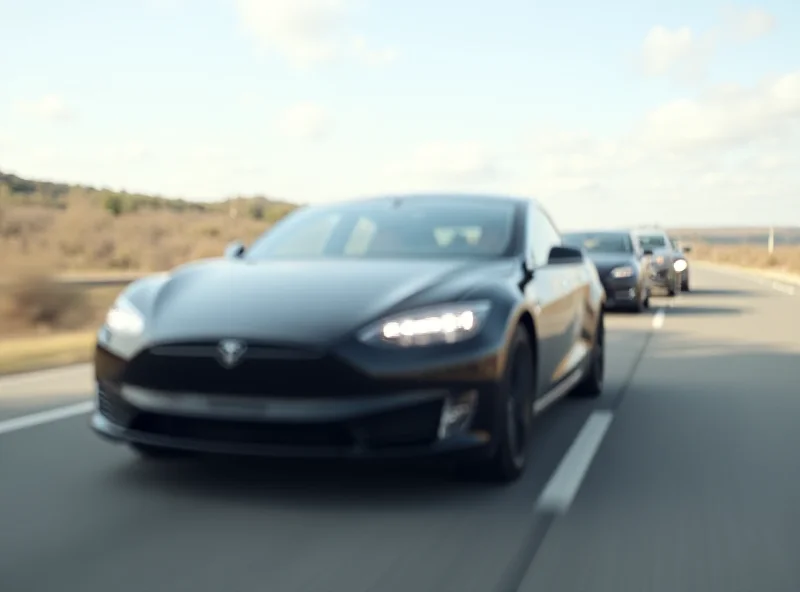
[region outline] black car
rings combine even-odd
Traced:
[[[649,307],[650,293],[649,272],[649,262],[645,253],[636,242],[631,231],[621,230],[595,230],[589,231],[563,233],[564,244],[580,249],[584,249],[596,266],[607,295],[606,307],[640,312]]]
[[[604,371],[603,289],[593,265],[578,250],[562,246],[559,233],[543,209],[532,200],[499,197],[432,195],[378,198],[297,209],[245,249],[238,243],[228,249],[226,258],[197,261],[134,282],[120,295],[99,331],[94,362],[98,403],[90,425],[103,436],[128,443],[147,458],[183,451],[291,457],[406,458],[442,455],[454,464],[506,482],[517,478],[526,466],[527,442],[534,416],[567,393],[592,397],[601,394]]]

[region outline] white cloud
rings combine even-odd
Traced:
[[[723,13],[724,20],[727,31],[734,40],[740,42],[747,42],[765,36],[774,29],[776,22],[774,16],[759,8],[743,9],[735,7],[727,7]]]
[[[371,65],[383,65],[394,61],[397,51],[389,49],[376,49],[369,47],[363,38],[349,31],[349,14],[353,5],[353,0],[235,0],[235,4],[242,27],[265,49],[278,52],[296,66],[303,67],[337,58],[348,54],[358,60]]]
[[[672,150],[702,150],[712,147],[730,147],[781,136],[791,131],[788,126],[795,125],[800,118],[800,71],[771,80],[765,80],[755,88],[746,88],[735,85],[719,87],[707,93],[698,100],[683,99],[669,103],[648,114],[643,127],[644,138],[653,145]]]
[[[371,66],[383,66],[388,65],[396,61],[399,56],[398,50],[387,48],[378,50],[370,46],[364,37],[360,36],[356,36],[351,39],[350,48],[351,54],[357,59]]]
[[[496,178],[498,172],[494,158],[481,143],[473,141],[464,142],[432,142],[421,145],[406,158],[390,164],[386,171],[391,176],[406,179],[417,179],[423,182],[461,183],[491,181]]]
[[[671,29],[661,25],[654,26],[648,31],[641,48],[640,63],[643,73],[647,76],[672,76],[684,82],[694,82],[704,77],[711,60],[723,41],[746,43],[768,34],[775,26],[774,16],[759,8],[744,9],[730,6],[723,10],[721,24],[700,33],[686,26]]]
[[[669,29],[660,25],[652,28],[646,36],[642,48],[642,64],[643,72],[648,76],[661,76],[671,74],[685,80],[693,80],[703,76],[716,47],[716,35],[712,32],[702,35],[698,35],[686,26],[675,29]]]
[[[687,217],[705,219],[705,223],[741,223],[742,211],[748,211],[762,219],[747,219],[753,223],[764,223],[781,204],[800,203],[800,75],[799,71],[776,78],[767,79],[752,87],[729,85],[713,89],[697,97],[678,100],[654,109],[628,131],[615,137],[597,137],[581,132],[538,130],[536,140],[529,143],[530,174],[528,190],[551,201],[556,215],[583,225],[591,225],[595,210],[575,207],[581,200],[595,200],[599,209],[606,200],[615,200],[621,216],[631,220],[670,219],[679,224]],[[800,224],[800,208],[795,208],[796,218],[785,223]]]
[[[331,131],[333,123],[330,115],[323,107],[312,102],[302,102],[287,108],[280,116],[277,123],[278,129],[286,136],[293,139],[306,140],[318,140],[325,136]]]
[[[122,160],[132,162],[141,162],[146,160],[153,156],[152,151],[145,145],[139,142],[134,142],[123,145],[120,150],[120,156]]]
[[[275,49],[294,62],[304,64],[326,60],[333,56],[339,42],[345,16],[345,0],[236,0],[236,4],[242,24],[250,34],[267,47]]]
[[[20,112],[32,117],[52,121],[65,121],[74,117],[75,113],[65,102],[62,97],[55,95],[48,95],[39,99],[23,101],[17,103],[17,108]]]

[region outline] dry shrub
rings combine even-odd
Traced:
[[[695,259],[767,270],[776,270],[794,273],[800,273],[800,245],[784,245],[776,246],[773,253],[769,253],[765,245],[756,244],[728,245],[711,245],[703,243],[693,243],[693,251],[691,256]]]
[[[245,218],[234,219],[222,212],[180,212],[145,209],[115,217],[95,204],[77,200],[61,212],[33,206],[16,206],[9,208],[3,217],[12,219],[12,231],[8,236],[0,236],[0,272],[10,273],[13,268],[43,265],[61,271],[156,271],[167,270],[192,259],[221,256],[227,243],[237,239],[250,242],[269,227],[269,223]],[[38,224],[20,223],[24,219],[40,220]]]
[[[83,327],[92,314],[92,309],[85,292],[77,287],[55,281],[49,276],[38,274],[30,274],[19,278],[2,289],[7,293],[3,303],[2,317],[6,320],[2,323],[7,333],[17,329],[33,327],[41,331],[54,330],[67,330]]]

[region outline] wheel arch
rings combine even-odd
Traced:
[[[537,331],[533,317],[529,311],[525,310],[519,316],[517,320],[517,326],[521,326],[527,333],[530,341],[532,357],[531,362],[538,378],[539,372],[539,352]]]

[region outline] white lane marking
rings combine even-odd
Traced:
[[[746,279],[763,286],[766,286],[789,295],[795,295],[800,288],[800,284],[792,284],[790,279],[785,282],[780,282],[769,278],[769,276],[759,276],[756,272],[745,270],[740,270],[716,266],[712,264],[706,267],[714,272],[718,273],[739,279]]]
[[[795,295],[795,288],[792,286],[780,283],[780,282],[773,281],[771,285],[773,289],[784,293],[790,295]]]
[[[537,510],[562,514],[568,510],[572,503],[613,419],[613,412],[605,410],[599,410],[593,412],[587,420],[582,429],[543,490],[536,504]]]
[[[87,413],[94,409],[94,401],[86,401],[81,403],[56,408],[3,421],[0,421],[0,435],[65,419]]]
[[[652,327],[655,329],[660,329],[663,327],[665,320],[665,311],[662,307],[656,311],[656,312],[652,320]]]

